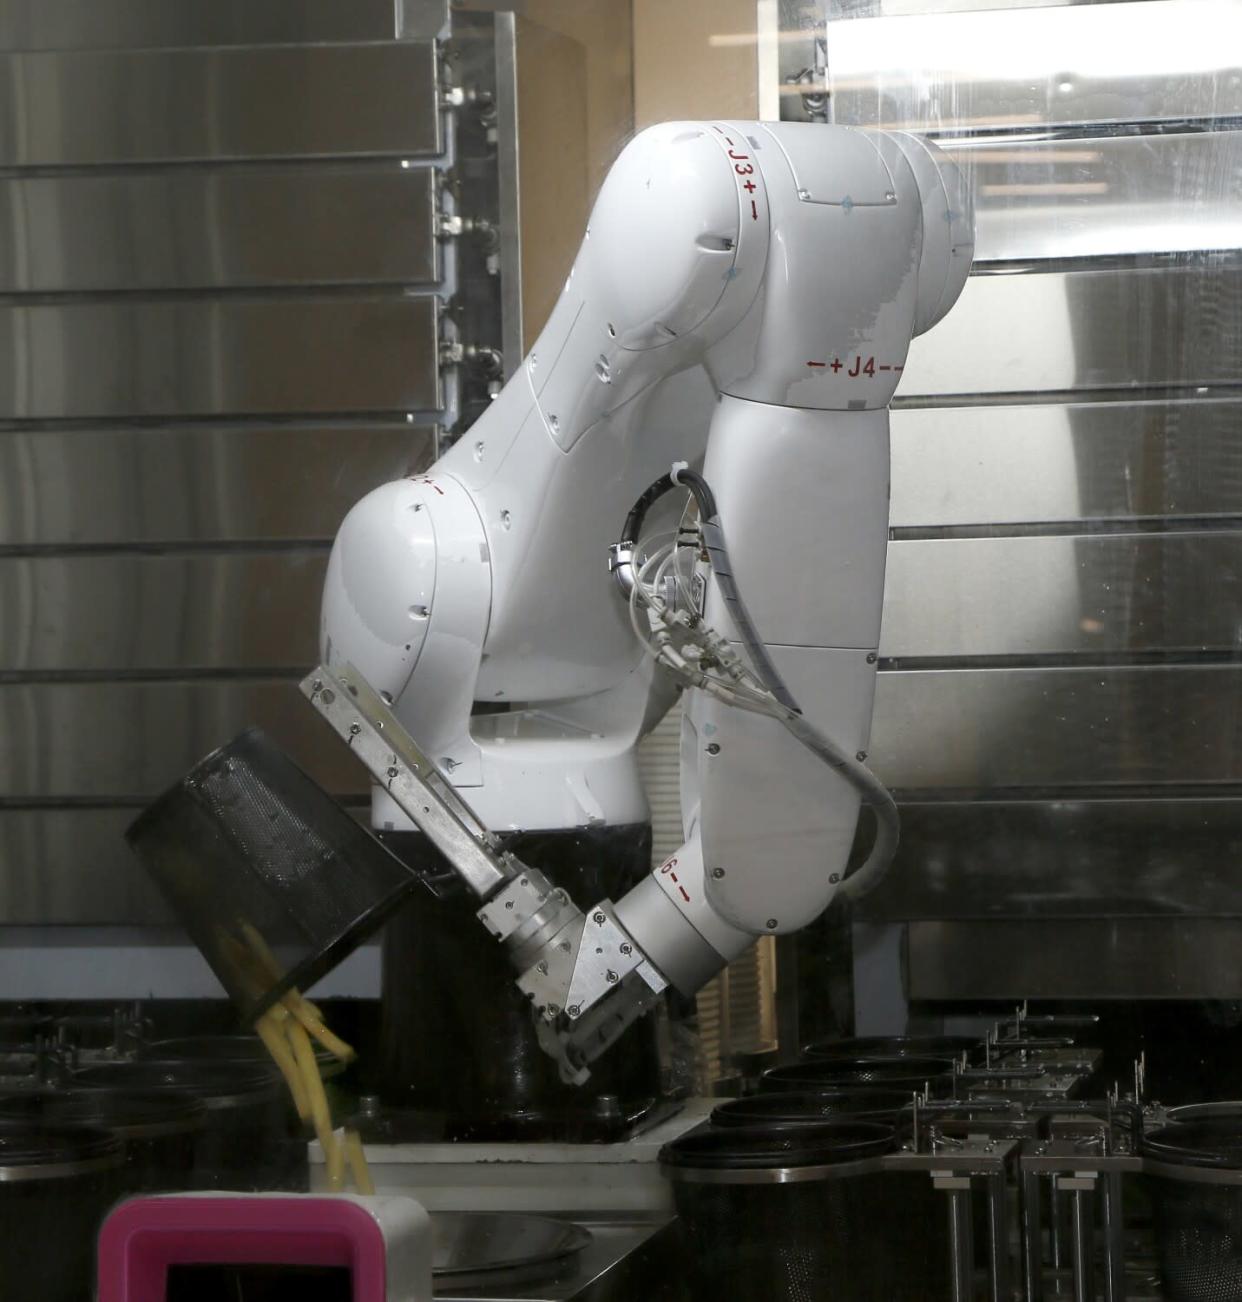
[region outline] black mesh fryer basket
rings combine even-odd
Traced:
[[[249,1024],[291,987],[309,988],[377,929],[419,880],[367,830],[299,768],[260,729],[249,729],[207,757],[140,815],[127,831],[127,840]]]
[[[815,1126],[701,1129],[666,1146],[661,1155],[662,1168],[673,1183],[686,1285],[691,1302],[751,1302],[768,1297],[790,1302],[914,1302],[947,1298],[947,1258],[943,1252],[943,1208],[926,1173],[882,1171],[869,1162],[897,1146],[893,1127],[850,1119]]]
[[[1142,1149],[1148,1172],[1164,1296],[1172,1302],[1233,1302],[1242,1296],[1242,1115],[1229,1119],[1198,1121],[1167,1126],[1144,1135]]]

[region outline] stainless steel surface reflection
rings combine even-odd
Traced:
[[[0,54],[0,166],[72,166],[289,157],[329,158],[350,155],[431,156],[441,151],[441,130],[434,48],[428,43],[390,41],[373,43],[134,50],[10,51]]]
[[[1090,122],[1138,122],[1231,115],[1242,113],[1242,10],[1231,0],[1208,0],[1188,6],[1176,0],[1138,0],[1130,3],[1004,8],[852,20],[829,25],[828,82],[836,123],[944,130],[997,130]]]
[[[438,1293],[447,1288],[493,1287],[498,1281],[508,1285],[536,1282],[564,1271],[592,1240],[591,1232],[568,1220],[504,1212],[432,1212],[431,1216],[434,1242],[433,1275]]]
[[[1194,390],[1206,385],[1236,386],[1242,346],[1242,262],[1230,260],[1164,268],[1081,270],[971,277],[955,307],[938,327],[913,341],[896,400],[901,405],[954,395],[959,404],[992,395],[1154,389]]]
[[[130,299],[0,306],[0,392],[9,395],[3,415],[11,419],[218,417],[231,414],[431,412],[439,407],[441,397],[437,364],[438,308],[435,298],[391,294],[289,299],[228,297],[144,300]]]
[[[439,251],[434,230],[437,172],[429,167],[402,168],[396,159],[361,164],[237,169],[226,167],[11,177],[0,181],[0,292],[78,292],[209,289],[273,286],[399,283],[430,285],[440,279]]]

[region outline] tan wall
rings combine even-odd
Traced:
[[[518,5],[519,180],[522,212],[522,267],[524,336],[528,347],[546,320],[576,253],[595,195],[613,160],[636,129],[670,118],[757,116],[755,0],[526,0]]]
[[[756,0],[633,0],[634,84],[634,117],[637,130],[658,121],[680,118],[757,118]]]
[[[522,265],[524,333],[528,347],[544,323],[576,254],[594,197],[611,164],[633,132],[632,40],[630,6],[623,0],[530,0],[520,7],[517,28],[519,125],[519,180],[522,211]]]

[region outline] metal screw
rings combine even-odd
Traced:
[[[321,692],[323,685],[321,679],[315,679],[312,685],[312,691],[315,693]]]
[[[712,742],[707,745],[706,750],[709,755],[718,755],[722,749],[718,743]]]
[[[631,955],[633,951],[633,947],[628,942],[620,944],[619,949],[620,953],[625,956]]]
[[[353,722],[348,729],[351,736],[355,736],[359,734],[361,730],[360,724]]]
[[[602,926],[606,921],[606,916],[602,911],[598,911],[593,914],[593,922],[598,926]]]
[[[561,942],[559,947],[562,952],[569,952],[571,948],[570,942],[566,940]]]
[[[778,925],[778,920],[774,918],[767,919],[766,925],[768,929],[775,929]]]
[[[876,663],[878,657],[875,652],[868,653],[866,660],[868,664],[872,664]]]
[[[577,1018],[580,1014],[580,1005],[572,1005],[567,1008],[567,1013],[570,1018]]]
[[[508,900],[504,903],[507,910],[512,910],[514,907],[514,903],[512,900]]]
[[[335,699],[335,694],[332,689],[329,688],[322,691],[322,698],[324,705],[331,705]]]
[[[837,884],[840,880],[840,874],[836,873],[832,873],[829,877],[830,884]]]
[[[537,966],[537,969],[541,974],[546,975],[550,969],[547,961],[540,961]]]
[[[616,983],[619,979],[618,974],[610,969],[605,972],[606,980],[610,983]]]
[[[856,753],[856,760],[861,763],[865,761],[867,757],[867,751],[861,750]]]
[[[712,877],[718,880],[722,878],[726,875],[725,869],[722,867],[716,867],[712,869]]]
[[[395,767],[389,767],[387,770],[387,776],[391,779],[395,779],[399,774],[399,770]]]
[[[522,877],[520,880],[520,886],[524,887],[528,886],[528,878]]]

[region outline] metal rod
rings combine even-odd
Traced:
[[[1043,1257],[1041,1233],[1043,1180],[1037,1172],[1025,1171],[1021,1177],[1021,1206],[1023,1277],[1025,1302],[1043,1302]]]
[[[986,1181],[987,1216],[989,1247],[990,1286],[992,1302],[1011,1302],[1011,1294],[1008,1225],[1006,1214],[1006,1196],[1007,1184],[1005,1174],[1000,1172],[988,1176]]]
[[[953,1302],[973,1302],[974,1258],[971,1194],[970,1189],[952,1189],[948,1192],[951,1281],[951,1295]]]
[[[1062,1232],[1063,1211],[1061,1193],[1054,1178],[1049,1183],[1049,1240],[1051,1264],[1054,1271],[1058,1272],[1063,1268]]]
[[[1106,1277],[1105,1282],[1107,1302],[1125,1302],[1126,1286],[1124,1247],[1124,1220],[1122,1178],[1121,1172],[1111,1172],[1104,1175],[1102,1191]]]
[[[1073,1285],[1075,1302],[1094,1302],[1095,1297],[1093,1273],[1094,1257],[1093,1190],[1075,1189],[1072,1193],[1072,1209]]]

